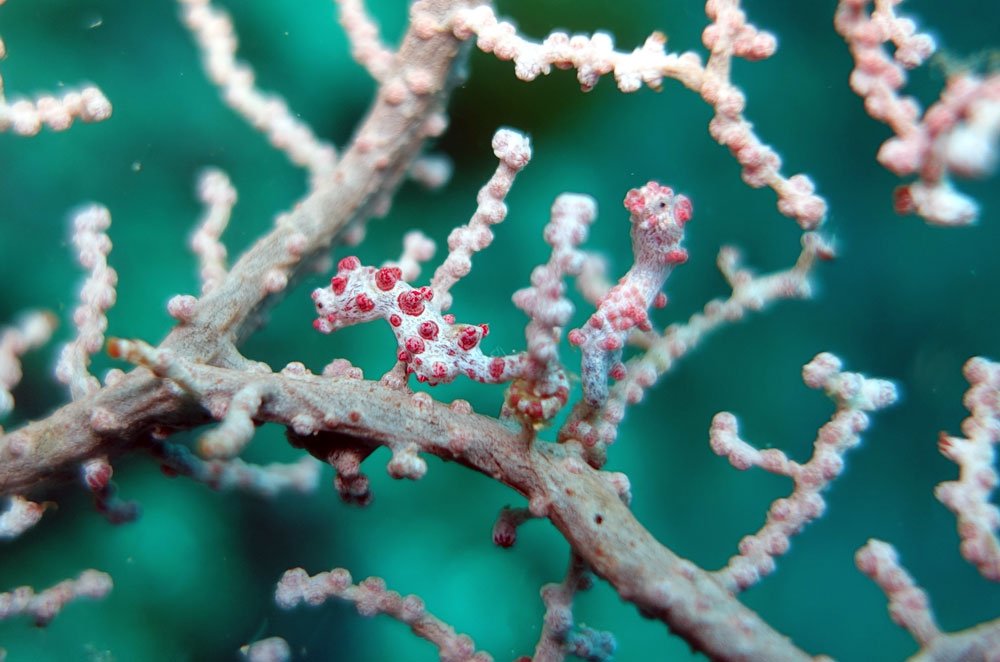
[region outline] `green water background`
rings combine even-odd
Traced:
[[[630,475],[636,515],[660,541],[709,570],[723,565],[742,536],[759,528],[770,501],[789,492],[788,481],[756,471],[739,473],[711,452],[706,436],[712,415],[724,409],[739,415],[745,439],[805,459],[832,406],[800,383],[800,367],[819,351],[836,351],[850,368],[898,381],[903,402],[879,416],[828,496],[828,514],[797,537],[776,573],[741,598],[805,650],[845,660],[900,659],[916,651],[912,638],[891,623],[880,591],[854,568],[853,552],[872,536],[896,544],[907,567],[929,593],[943,629],[961,629],[1000,615],[1000,593],[959,556],[954,516],[933,498],[932,487],[957,472],[935,449],[939,430],[957,433],[963,416],[961,364],[973,354],[1000,358],[997,242],[1000,231],[998,179],[958,184],[982,203],[982,222],[971,229],[943,230],[891,213],[891,191],[899,182],[873,159],[889,130],[869,118],[847,84],[850,56],[832,27],[833,2],[747,2],[751,20],[779,35],[779,53],[762,63],[735,62],[734,78],[748,95],[747,117],[784,158],[787,173],[807,172],[831,205],[825,231],[837,241],[842,257],[821,269],[814,301],[783,303],[712,336],[628,414],[607,468]],[[115,464],[122,497],[141,501],[145,512],[138,524],[111,527],[93,510],[84,491],[72,485],[51,495],[59,504],[34,531],[0,549],[0,587],[47,586],[90,566],[112,573],[116,588],[104,602],[72,605],[45,630],[18,618],[0,625],[0,642],[12,660],[232,660],[239,645],[264,636],[283,635],[303,659],[434,660],[433,649],[390,618],[365,619],[342,603],[284,613],[272,605],[273,584],[289,566],[317,572],[342,565],[358,578],[379,574],[396,590],[421,595],[431,610],[502,661],[532,651],[544,613],[537,589],[563,576],[568,546],[548,522],[529,522],[512,550],[494,548],[489,533],[497,510],[521,498],[482,476],[434,459],[420,483],[393,481],[385,473],[386,450],[367,462],[377,500],[366,510],[340,504],[328,469],[318,494],[267,499],[217,493],[186,480],[164,480],[152,459],[132,456]],[[84,201],[101,201],[113,213],[111,263],[119,272],[118,305],[109,313],[111,334],[158,341],[172,326],[164,305],[173,294],[197,292],[195,265],[185,243],[200,211],[192,186],[201,167],[219,166],[229,173],[241,197],[224,240],[234,257],[305,191],[305,177],[218,100],[172,2],[14,0],[0,8],[0,28],[10,56],[0,65],[10,97],[92,80],[115,104],[111,121],[27,139],[0,134],[0,321],[34,306],[56,311],[63,321],[57,341],[66,340],[80,273],[68,243],[67,214]],[[654,177],[690,195],[696,211],[686,242],[692,258],[667,283],[672,304],[653,315],[660,326],[685,318],[727,290],[713,263],[719,246],[735,243],[761,271],[787,267],[797,255],[800,230],[776,211],[773,192],[745,187],[733,158],[707,136],[710,108],[675,82],[624,97],[609,79],[585,96],[568,71],[526,85],[515,79],[511,65],[476,52],[450,107],[451,127],[436,147],[454,158],[457,173],[448,188],[432,194],[408,184],[357,252],[367,264],[397,256],[404,231],[419,226],[440,242],[473,212],[475,192],[496,165],[488,145],[497,126],[512,126],[531,134],[536,156],[517,181],[493,246],[475,258],[473,274],[455,288],[457,317],[491,324],[488,352],[522,349],[524,318],[508,300],[548,254],[540,236],[552,199],[563,191],[590,193],[601,207],[589,244],[606,252],[616,275],[630,263],[623,193]],[[330,1],[266,2],[230,2],[245,58],[256,68],[262,89],[279,92],[319,134],[343,146],[370,102],[374,84],[350,58]],[[653,30],[666,32],[672,50],[698,50],[705,19],[701,2],[500,1],[527,34],[540,38],[554,28],[612,31],[620,48],[631,49]],[[276,368],[298,360],[317,371],[333,356],[345,356],[376,378],[394,362],[390,330],[377,324],[324,337],[312,331],[309,291],[324,280],[320,275],[293,290],[243,350]],[[576,603],[577,620],[618,636],[618,660],[691,660],[689,648],[600,583]],[[996,47],[1000,12],[991,0],[906,3],[956,56]],[[67,398],[51,375],[57,343],[29,356],[11,423],[42,416]],[[497,413],[503,390],[462,382],[434,390],[440,399],[467,398],[481,413]],[[264,426],[247,453],[253,461],[296,460],[279,428]],[[406,3],[372,1],[390,40],[402,30]],[[944,82],[940,67],[917,71],[910,89],[926,104]],[[94,359],[97,375],[116,364],[104,356]],[[568,365],[577,365],[575,349],[563,349]]]

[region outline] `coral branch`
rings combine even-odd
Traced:
[[[551,219],[544,231],[545,240],[552,248],[549,262],[532,270],[531,286],[517,291],[512,298],[513,303],[531,319],[525,330],[527,353],[533,365],[528,375],[512,384],[505,399],[506,415],[514,414],[532,422],[549,421],[566,404],[569,392],[569,384],[559,359],[558,349],[563,329],[568,323],[573,312],[573,305],[565,296],[564,277],[578,275],[585,261],[584,255],[577,247],[586,240],[589,226],[596,216],[596,204],[591,197],[575,194],[563,194],[556,199],[551,210]]]
[[[81,469],[83,481],[93,495],[96,508],[110,523],[115,524],[127,523],[135,520],[141,515],[141,509],[138,503],[133,501],[124,501],[117,496],[117,488],[111,481],[113,469],[107,457],[101,456],[87,460],[83,463]]]
[[[248,463],[238,458],[227,460],[201,460],[184,446],[157,441],[151,448],[151,453],[160,461],[163,472],[169,476],[182,475],[202,483],[215,490],[222,491],[236,490],[264,497],[272,497],[283,492],[311,493],[318,487],[321,464],[307,456],[294,463],[272,463],[264,466]]]
[[[17,325],[0,329],[0,419],[10,413],[14,405],[14,399],[11,392],[21,380],[22,372],[20,356],[33,349],[45,344],[49,339],[57,324],[55,316],[50,313],[34,311],[23,315]],[[0,433],[4,430],[0,426]]]
[[[19,536],[38,522],[46,508],[46,504],[35,503],[19,495],[9,496],[7,508],[0,515],[0,539],[12,539]]]
[[[920,652],[909,659],[918,662],[946,662],[954,660],[991,660],[1000,648],[1000,619],[983,623],[978,626],[961,632],[945,633],[940,630],[935,620],[927,594],[917,585],[909,574],[899,563],[897,552],[893,546],[880,540],[871,539],[855,554],[856,566],[877,584],[889,600],[889,613],[894,622],[907,630],[920,645]]]
[[[495,545],[506,548],[513,546],[517,538],[517,529],[524,523],[534,517],[528,508],[513,508],[509,506],[505,506],[500,511],[494,524],[492,536]]]
[[[436,190],[442,188],[450,181],[454,167],[452,160],[444,154],[424,154],[414,161],[407,174],[411,179],[429,190]]]
[[[775,51],[775,38],[747,23],[738,0],[708,0],[705,10],[712,22],[703,32],[703,42],[711,52],[707,66],[696,53],[666,53],[666,36],[656,31],[641,46],[628,53],[615,50],[611,36],[603,31],[589,36],[554,32],[541,42],[533,42],[520,36],[513,24],[499,20],[489,5],[457,11],[450,27],[461,40],[476,36],[478,48],[503,60],[514,60],[516,77],[527,82],[550,72],[553,66],[559,69],[574,68],[583,90],[592,89],[603,75],[613,73],[619,89],[625,92],[633,92],[645,85],[658,90],[664,78],[675,79],[698,94],[714,108],[716,114],[710,124],[710,133],[717,142],[729,148],[742,167],[744,182],[755,188],[767,186],[777,192],[779,211],[809,230],[824,221],[826,202],[814,193],[814,186],[809,178],[800,174],[787,179],[780,174],[781,161],[775,151],[760,141],[743,115],[745,98],[730,80],[730,64],[734,56],[754,60],[767,58]]]
[[[722,657],[738,637],[741,652],[764,659],[803,660],[810,659],[743,605],[706,573],[663,547],[639,524],[618,493],[624,485],[590,469],[572,453],[571,444],[526,444],[523,436],[494,420],[472,413],[469,408],[415,400],[410,394],[372,382],[354,379],[273,373],[252,375],[283,396],[265,401],[258,418],[290,427],[293,421],[307,415],[319,423],[321,429],[349,434],[372,448],[383,439],[398,444],[415,443],[421,451],[465,464],[531,497],[535,516],[548,516],[590,567],[646,613],[671,625],[698,649]],[[192,382],[203,385],[202,407],[178,417],[177,392],[160,384],[160,389],[136,388],[131,377],[118,386],[104,389],[94,402],[74,402],[47,418],[0,438],[0,490],[9,493],[35,487],[67,466],[111,448],[109,438],[89,426],[69,425],[68,421],[85,420],[94,404],[121,413],[114,449],[146,440],[140,433],[158,422],[171,421],[186,429],[207,420],[196,413],[228,401],[246,382],[244,371],[199,364],[178,365]],[[124,407],[114,389],[129,389]],[[595,522],[594,513],[602,514],[600,523]]]
[[[190,371],[186,362],[177,358],[170,350],[155,348],[142,341],[133,341],[116,338],[108,340],[108,354],[113,358],[119,358],[138,366],[143,366],[153,372],[157,377],[166,378],[195,397],[199,397],[202,391],[202,386],[196,380]]]
[[[834,24],[850,47],[856,65],[850,79],[851,88],[865,100],[865,110],[875,119],[889,125],[895,135],[884,143],[878,153],[879,162],[897,175],[917,174],[917,181],[899,188],[894,195],[897,213],[916,213],[932,224],[951,226],[973,223],[978,215],[978,204],[951,186],[949,174],[954,173],[964,177],[983,177],[995,168],[1000,137],[1000,73],[981,77],[966,73],[952,74],[939,100],[923,113],[915,99],[901,96],[898,92],[906,82],[906,70],[920,66],[937,48],[930,35],[917,32],[913,20],[896,14],[895,7],[903,0],[876,0],[870,11],[871,0],[840,0]],[[896,48],[891,58],[882,47],[891,41]]]
[[[436,251],[436,244],[422,232],[414,230],[407,233],[404,237],[403,242],[404,246],[403,251],[396,263],[388,263],[382,266],[394,266],[399,268],[401,273],[401,279],[406,282],[412,282],[420,276],[421,270],[421,264],[432,259]]]
[[[249,662],[285,662],[291,659],[291,651],[287,642],[282,637],[272,637],[256,641],[250,644],[245,645],[240,648],[241,655]]]
[[[726,456],[734,467],[742,471],[754,466],[793,479],[795,486],[791,496],[774,501],[768,512],[766,524],[756,533],[745,537],[739,542],[739,554],[731,558],[726,566],[716,573],[720,581],[735,593],[752,586],[775,570],[775,558],[786,553],[790,545],[790,539],[824,512],[826,505],[821,494],[843,470],[846,452],[860,443],[860,433],[867,429],[869,420],[865,412],[876,411],[894,403],[897,397],[895,386],[889,381],[866,378],[859,374],[842,372],[839,358],[822,352],[803,368],[803,379],[809,387],[823,390],[837,403],[837,413],[819,431],[811,458],[804,465],[793,461],[778,449],[757,450],[738,436],[736,417],[724,411],[714,417],[710,433],[712,450],[717,454]]]
[[[335,0],[340,10],[340,22],[350,42],[352,57],[367,70],[376,81],[383,81],[391,71],[394,63],[395,54],[381,42],[378,26],[366,10],[364,0]]]
[[[74,580],[65,580],[37,594],[30,586],[23,586],[6,593],[0,593],[0,621],[19,615],[25,614],[32,617],[36,625],[44,626],[57,616],[64,606],[74,600],[81,598],[101,599],[112,589],[112,578],[105,573],[94,570],[85,570]]]
[[[212,459],[223,458],[232,458],[240,454],[253,437],[255,428],[253,418],[259,410],[263,400],[269,393],[258,383],[249,383],[237,393],[227,407],[221,424],[211,431],[203,435],[199,441],[199,449],[202,456]]]
[[[473,641],[468,636],[457,634],[454,629],[427,611],[422,600],[414,595],[404,597],[393,591],[387,590],[383,579],[371,577],[355,585],[348,571],[339,568],[310,577],[301,567],[285,572],[278,585],[275,596],[277,604],[284,609],[291,609],[303,602],[315,607],[334,597],[354,603],[359,613],[364,616],[385,614],[409,626],[415,635],[432,643],[437,647],[440,659],[444,662],[489,662],[493,658],[485,653],[476,653]]]
[[[333,146],[317,138],[311,129],[292,112],[281,97],[264,93],[256,88],[254,71],[248,65],[236,59],[237,39],[230,17],[226,12],[212,5],[210,0],[177,0],[181,3],[184,22],[195,38],[201,51],[206,74],[220,89],[224,101],[256,129],[266,134],[272,146],[284,152],[293,163],[307,169],[314,184],[330,176],[336,164],[337,156]]]
[[[970,385],[963,402],[972,415],[962,423],[962,431],[966,438],[951,437],[942,432],[938,443],[941,453],[960,467],[959,480],[940,483],[935,490],[936,497],[956,514],[962,554],[987,579],[1000,582],[1000,541],[997,533],[1000,528],[1000,510],[990,502],[990,495],[1000,481],[996,469],[996,446],[1000,438],[1000,364],[981,358],[972,358],[965,364],[964,373]]]
[[[231,212],[236,200],[236,192],[226,174],[219,169],[211,168],[201,173],[198,183],[198,191],[199,197],[206,208],[201,222],[190,240],[191,249],[199,257],[202,293],[208,293],[216,287],[226,275],[226,249],[220,238],[229,221]]]
[[[98,380],[89,374],[90,357],[102,348],[107,327],[106,311],[114,305],[116,297],[117,273],[107,264],[107,256],[113,246],[106,232],[111,222],[110,214],[106,208],[95,204],[75,214],[73,222],[74,227],[73,242],[77,249],[80,264],[91,271],[80,292],[80,304],[74,312],[73,318],[77,331],[77,338],[63,347],[56,370],[57,379],[69,387],[72,398],[77,399],[93,394],[100,386]]]
[[[582,560],[573,553],[565,579],[559,584],[548,584],[542,588],[541,594],[546,610],[541,634],[532,658],[533,662],[561,662],[567,654],[592,662],[610,662],[616,649],[616,642],[610,633],[597,631],[585,626],[574,627],[574,619],[572,611],[573,601],[577,592],[588,590],[592,585],[592,580]]]
[[[96,122],[108,119],[112,112],[112,106],[101,90],[93,86],[87,86],[77,90],[67,90],[59,97],[46,94],[40,95],[34,99],[18,99],[11,102],[6,98],[3,79],[0,75],[0,132],[10,131],[21,136],[32,136],[37,134],[44,125],[54,131],[62,131],[68,129],[76,118],[86,122]],[[0,38],[0,61],[8,55],[4,42]]]
[[[480,190],[477,196],[477,209],[468,224],[454,229],[448,237],[449,254],[435,272],[430,283],[431,290],[438,300],[441,312],[450,309],[452,300],[450,288],[471,270],[471,255],[486,248],[494,239],[490,226],[498,224],[506,218],[507,208],[504,201],[518,172],[526,166],[531,158],[531,148],[527,137],[515,131],[502,129],[494,135],[492,143],[493,151],[500,162],[493,176]]]
[[[872,539],[856,553],[856,562],[859,569],[879,585],[889,599],[889,610],[893,621],[910,632],[922,647],[929,645],[942,634],[935,621],[929,605],[926,593],[915,584],[911,576],[899,565],[897,553],[892,546],[879,540]]]

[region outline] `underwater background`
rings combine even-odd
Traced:
[[[820,351],[833,351],[852,369],[898,382],[902,402],[879,415],[827,495],[827,514],[796,537],[776,572],[740,598],[804,650],[844,660],[899,660],[917,651],[912,638],[889,620],[883,593],[854,567],[853,553],[872,536],[894,543],[906,568],[928,592],[941,628],[957,631],[1000,616],[1000,592],[959,556],[954,516],[933,497],[933,486],[958,472],[935,448],[939,430],[960,434],[964,361],[975,354],[1000,359],[1000,189],[997,178],[957,184],[981,203],[981,222],[971,228],[941,229],[892,213],[892,190],[901,181],[876,163],[875,153],[890,131],[867,116],[846,81],[853,62],[832,24],[835,2],[746,1],[749,21],[778,35],[778,54],[762,63],[734,62],[734,80],[747,95],[747,118],[784,159],[784,174],[807,172],[831,207],[823,232],[835,240],[841,256],[816,271],[817,295],[812,301],[783,302],[711,336],[628,412],[607,467],[631,477],[634,513],[660,542],[709,570],[724,565],[742,536],[760,528],[771,500],[789,494],[790,481],[759,471],[738,472],[708,448],[708,424],[719,410],[737,414],[744,439],[807,460],[816,431],[834,410],[829,400],[801,384],[801,367]],[[524,505],[520,496],[480,475],[434,459],[419,484],[389,478],[384,448],[366,462],[376,501],[364,510],[339,502],[328,467],[318,493],[266,500],[163,477],[151,457],[127,456],[114,464],[121,497],[141,502],[144,516],[136,523],[113,527],[95,511],[83,487],[69,484],[48,495],[59,506],[19,540],[0,545],[0,591],[27,583],[41,589],[91,566],[112,574],[116,587],[104,601],[73,603],[44,630],[19,617],[0,624],[0,643],[11,660],[233,660],[240,645],[269,635],[287,638],[298,660],[431,660],[435,649],[389,617],[364,618],[343,602],[282,612],[273,605],[273,587],[284,570],[348,568],[356,579],[380,575],[392,590],[420,595],[430,610],[501,661],[532,652],[544,612],[538,588],[564,577],[569,546],[546,520],[526,523],[510,551],[492,545],[491,526],[502,505]],[[115,105],[111,120],[29,138],[0,134],[0,324],[28,308],[52,309],[63,322],[53,343],[28,355],[8,428],[46,414],[68,398],[51,374],[60,343],[72,336],[71,312],[82,276],[69,243],[68,214],[84,202],[101,201],[112,213],[110,264],[119,272],[118,303],[109,313],[109,335],[159,342],[172,326],[164,305],[171,295],[199,290],[188,238],[201,213],[193,185],[202,167],[217,166],[229,173],[240,197],[224,239],[232,260],[305,192],[305,176],[217,99],[173,2],[13,0],[0,8],[0,28],[9,56],[0,66],[9,98],[92,81]],[[606,252],[615,278],[631,263],[624,192],[655,178],[690,196],[696,210],[685,240],[691,259],[667,281],[670,306],[653,314],[659,326],[682,320],[728,291],[714,264],[720,245],[735,244],[761,273],[786,267],[798,256],[800,229],[776,211],[774,193],[744,186],[735,159],[707,135],[710,107],[677,83],[624,96],[609,78],[584,95],[570,71],[525,84],[514,78],[512,65],[473,51],[467,81],[453,94],[450,128],[434,147],[455,160],[455,177],[441,192],[405,184],[387,217],[370,223],[367,241],[353,251],[367,264],[397,257],[404,232],[418,226],[440,243],[475,210],[475,193],[496,167],[489,140],[500,125],[530,133],[535,156],[515,184],[493,246],[473,258],[473,272],[454,289],[458,319],[492,326],[485,350],[503,354],[523,348],[524,317],[509,301],[549,251],[540,236],[552,201],[561,192],[588,192],[600,205],[588,246]],[[219,3],[232,12],[241,43],[238,56],[255,66],[260,89],[281,94],[318,134],[343,146],[370,103],[375,84],[351,58],[330,0],[232,1]],[[612,31],[620,50],[638,46],[653,29],[667,33],[671,51],[697,50],[706,18],[700,1],[500,0],[499,11],[536,39],[557,28]],[[394,345],[387,325],[375,324],[323,336],[313,331],[310,291],[328,278],[319,274],[288,293],[242,350],[276,369],[298,360],[317,372],[335,355],[348,358],[375,379],[394,364]],[[619,661],[700,658],[600,582],[576,599],[576,620],[617,636]],[[903,9],[932,31],[953,58],[980,54],[997,45],[1000,11],[993,0],[907,1]],[[503,390],[462,381],[431,391],[438,399],[466,398],[483,414],[497,414]],[[296,460],[279,427],[262,426],[245,456],[253,461]],[[943,66],[931,64],[914,73],[907,90],[927,105],[944,85]],[[390,42],[403,31],[407,2],[368,0]],[[102,355],[94,359],[95,375],[119,364]],[[591,311],[577,296],[576,326]],[[577,350],[565,346],[567,366],[579,366]]]

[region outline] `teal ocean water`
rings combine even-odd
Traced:
[[[607,467],[631,477],[635,514],[661,542],[707,569],[722,567],[743,535],[759,529],[771,500],[789,493],[789,481],[757,471],[737,472],[708,448],[708,427],[715,412],[733,411],[747,440],[807,460],[816,431],[834,411],[829,400],[801,384],[800,367],[821,350],[838,353],[849,369],[897,381],[904,399],[878,416],[827,497],[827,514],[797,537],[774,575],[744,594],[743,601],[808,652],[846,660],[901,659],[917,651],[913,639],[890,621],[881,592],[853,566],[854,551],[873,536],[895,544],[906,567],[928,592],[943,630],[958,630],[1000,616],[1000,592],[959,556],[954,516],[933,497],[933,486],[958,472],[935,448],[939,430],[957,434],[963,417],[961,365],[972,355],[1000,358],[1000,189],[995,178],[957,184],[981,203],[981,221],[971,228],[941,229],[892,213],[892,191],[900,181],[874,161],[889,129],[869,118],[846,83],[852,60],[832,25],[834,2],[796,3],[763,0],[746,3],[751,21],[778,34],[779,53],[763,63],[736,62],[733,77],[748,95],[747,118],[784,159],[786,173],[807,172],[831,206],[823,232],[836,242],[841,257],[817,271],[815,299],[780,303],[710,337],[628,413]],[[136,524],[113,527],[96,514],[84,489],[69,485],[48,495],[60,505],[22,539],[0,546],[0,590],[28,583],[42,588],[91,566],[112,573],[116,588],[103,602],[73,604],[44,630],[18,618],[0,624],[0,643],[12,660],[226,660],[246,642],[274,634],[287,638],[299,660],[430,660],[435,650],[389,618],[365,619],[343,603],[283,613],[273,605],[273,586],[285,569],[301,565],[311,573],[344,566],[357,578],[381,575],[394,590],[421,595],[429,609],[502,661],[532,652],[544,610],[537,590],[564,574],[569,547],[548,522],[529,522],[510,551],[493,547],[490,532],[497,510],[521,497],[484,477],[433,459],[420,483],[394,481],[383,470],[389,453],[381,450],[366,463],[376,501],[363,510],[338,501],[329,468],[316,495],[257,499],[163,477],[150,457],[128,456],[114,466],[120,495],[141,502],[145,513]],[[109,315],[110,335],[159,341],[172,326],[164,305],[176,293],[197,293],[196,268],[185,243],[201,211],[193,187],[198,171],[212,165],[228,171],[240,196],[224,240],[235,257],[306,191],[305,176],[216,98],[172,2],[13,0],[0,7],[0,28],[9,56],[0,65],[8,97],[92,82],[115,104],[110,121],[28,139],[0,134],[0,322],[36,306],[54,311],[63,320],[55,343],[28,356],[15,412],[4,425],[41,417],[68,398],[50,375],[83,279],[69,243],[68,213],[83,203],[99,200],[113,213],[111,263],[119,274],[118,303]],[[396,257],[405,231],[418,226],[440,243],[475,210],[475,193],[495,167],[489,139],[500,125],[530,133],[536,156],[516,182],[493,246],[475,257],[473,273],[455,288],[454,313],[463,321],[491,324],[486,350],[498,354],[522,349],[524,319],[509,297],[548,256],[541,234],[553,198],[565,191],[590,193],[600,207],[588,246],[607,253],[612,274],[624,273],[630,262],[624,194],[653,178],[689,195],[695,208],[685,241],[691,258],[666,284],[671,304],[653,315],[659,327],[684,319],[727,290],[713,263],[720,245],[736,245],[762,273],[794,263],[801,230],[777,212],[773,192],[742,185],[736,161],[707,135],[710,108],[677,83],[622,96],[609,79],[584,95],[569,71],[527,84],[515,79],[511,66],[476,51],[450,107],[450,128],[434,147],[454,158],[457,173],[447,188],[430,193],[408,183],[356,253],[368,264]],[[370,102],[375,85],[351,59],[329,0],[278,2],[227,2],[242,40],[239,54],[256,68],[261,88],[279,93],[321,135],[343,146]],[[653,29],[667,33],[671,50],[698,50],[705,19],[700,2],[511,0],[498,5],[536,39],[556,28],[611,31],[621,49],[637,47]],[[326,280],[319,275],[293,289],[243,351],[276,368],[298,360],[317,372],[334,356],[345,356],[374,379],[394,364],[389,328],[379,324],[323,336],[313,331],[309,291]],[[577,620],[616,634],[619,661],[696,659],[687,646],[600,583],[577,600]],[[995,49],[1000,12],[990,0],[905,3],[955,59]],[[481,414],[497,414],[503,389],[459,382],[432,391],[440,399],[466,398]],[[253,461],[297,460],[279,428],[264,425],[246,453]],[[926,105],[943,85],[943,66],[933,63],[913,75],[910,91]],[[406,2],[372,0],[389,40],[401,34]],[[577,297],[576,325],[592,311]],[[564,347],[567,365],[579,365],[576,349]],[[118,364],[99,355],[96,374]]]

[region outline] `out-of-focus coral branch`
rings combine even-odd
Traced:
[[[773,54],[777,44],[774,37],[748,23],[738,0],[708,0],[705,11],[712,22],[703,32],[703,42],[710,51],[708,63],[703,65],[700,56],[692,51],[680,54],[666,52],[666,36],[656,31],[638,48],[629,53],[615,50],[611,35],[602,31],[589,36],[554,32],[541,42],[534,42],[520,36],[512,23],[499,20],[490,6],[485,4],[456,12],[450,27],[461,40],[476,37],[478,47],[502,60],[514,60],[516,77],[528,81],[550,72],[553,66],[559,69],[574,68],[584,91],[592,89],[603,75],[612,74],[622,92],[633,92],[645,85],[658,90],[664,78],[674,79],[701,96],[716,111],[709,128],[713,138],[732,152],[742,167],[744,181],[753,188],[770,187],[777,193],[779,210],[806,229],[816,228],[826,215],[826,202],[815,194],[812,180],[801,174],[786,178],[780,174],[781,160],[774,150],[760,141],[744,116],[745,97],[730,79],[730,66],[733,56],[758,61]]]
[[[293,163],[308,170],[314,185],[330,176],[337,162],[337,155],[333,146],[316,137],[312,130],[294,114],[280,96],[263,93],[255,85],[255,74],[250,66],[236,59],[237,39],[230,17],[226,12],[212,5],[211,0],[177,0],[181,3],[184,22],[195,38],[202,52],[204,67],[210,80],[221,89],[224,101],[258,130],[267,135],[271,145],[285,153]]]
[[[241,655],[249,662],[285,662],[291,658],[291,650],[287,642],[282,637],[270,637],[265,639],[259,640],[245,645],[240,648]]]
[[[376,81],[382,82],[392,69],[395,53],[382,43],[377,25],[366,9],[364,0],[334,0],[339,7],[340,22],[351,44],[351,55],[360,64],[365,67]]]
[[[596,308],[599,302],[613,286],[607,276],[608,269],[607,260],[604,256],[594,252],[586,252],[584,262],[576,279],[576,287],[585,300],[590,303]]]
[[[436,190],[442,188],[450,181],[454,168],[453,162],[447,155],[433,153],[422,155],[415,160],[407,174],[414,181],[431,190]]]
[[[943,633],[936,623],[927,595],[899,563],[897,552],[892,545],[876,539],[872,539],[856,553],[855,559],[858,568],[881,588],[889,600],[889,613],[894,622],[907,630],[920,646],[920,652],[909,659],[918,662],[948,662],[956,660],[992,660],[1000,646],[1000,619],[983,623],[977,626],[960,632]]]
[[[583,561],[575,554],[571,554],[570,564],[563,582],[544,585],[541,591],[541,596],[546,608],[541,634],[531,662],[562,662],[568,654],[590,662],[610,662],[616,649],[615,639],[610,633],[597,631],[585,626],[574,626],[573,601],[577,592],[588,590],[592,585],[592,580]]]
[[[112,106],[98,87],[90,86],[64,92],[61,97],[49,95],[41,95],[33,99],[18,99],[11,101],[6,97],[3,79],[0,75],[0,132],[11,131],[20,136],[34,136],[45,126],[55,131],[67,130],[77,118],[85,122],[96,122],[105,120],[111,116]],[[0,38],[0,60],[6,58],[7,52],[2,38]],[[0,0],[0,5],[4,4],[5,0]]]
[[[77,331],[77,337],[62,349],[56,371],[57,378],[69,387],[72,398],[77,399],[93,394],[101,387],[99,381],[89,373],[90,357],[102,348],[107,324],[106,311],[114,305],[116,297],[117,273],[107,264],[107,256],[112,246],[107,230],[111,222],[110,214],[106,208],[93,204],[77,213],[73,221],[74,229],[73,242],[77,250],[80,264],[91,271],[79,294],[80,304],[74,312],[73,318]]]
[[[202,173],[198,182],[198,195],[205,207],[203,218],[190,240],[191,249],[199,259],[203,294],[209,292],[217,286],[226,275],[226,249],[220,238],[228,223],[237,195],[227,175],[219,169],[211,168]]]
[[[895,7],[903,0],[875,0],[871,10],[872,0],[840,0],[834,24],[850,47],[856,65],[849,79],[852,89],[865,100],[865,111],[874,118],[889,125],[895,135],[884,143],[877,154],[879,162],[898,176],[917,174],[917,181],[898,188],[895,194],[895,208],[898,213],[916,213],[932,224],[951,226],[975,222],[979,207],[972,199],[956,190],[950,182],[950,173],[965,177],[984,177],[995,169],[1000,138],[1000,74],[994,73],[982,77],[969,73],[952,74],[938,101],[923,113],[915,98],[901,96],[899,92],[906,82],[906,70],[921,66],[937,47],[929,35],[917,32],[913,21],[896,13]],[[882,47],[891,41],[896,48],[892,58]]]
[[[19,536],[38,522],[46,508],[46,504],[33,502],[19,495],[9,496],[7,507],[0,515],[0,539],[11,539]]]
[[[17,325],[0,329],[0,419],[10,413],[14,405],[12,391],[22,379],[22,372],[20,356],[33,349],[45,344],[49,339],[57,324],[56,316],[46,312],[33,311],[23,315]],[[0,425],[0,434],[4,430]]]
[[[94,570],[85,570],[74,580],[65,580],[39,593],[29,586],[23,586],[6,593],[0,593],[0,620],[24,614],[32,617],[36,625],[44,626],[57,616],[64,606],[74,600],[81,598],[102,599],[112,588],[112,578],[105,573]]]
[[[333,597],[354,603],[359,613],[364,616],[387,615],[409,626],[413,633],[437,646],[440,659],[444,662],[490,662],[493,658],[485,653],[475,651],[474,641],[466,635],[457,634],[453,628],[428,612],[422,600],[414,595],[404,596],[386,589],[385,581],[377,577],[370,577],[355,585],[348,571],[340,568],[310,576],[301,567],[285,572],[278,585],[275,596],[276,601],[281,608],[290,610],[302,602],[317,607]]]
[[[318,487],[321,465],[308,455],[293,463],[274,463],[259,465],[246,462],[239,458],[207,460],[200,459],[184,446],[155,440],[150,447],[151,454],[160,461],[162,471],[169,476],[185,476],[202,483],[215,490],[223,491],[236,490],[265,497],[271,497],[286,491],[312,493]]]
[[[987,579],[1000,582],[1000,543],[997,532],[1000,527],[1000,509],[990,502],[990,495],[1000,481],[996,468],[996,446],[1000,438],[1000,364],[979,357],[968,360],[964,368],[964,374],[970,385],[963,402],[971,414],[962,424],[963,438],[940,435],[938,446],[943,455],[958,465],[960,470],[959,480],[940,483],[935,490],[936,497],[956,514],[961,542],[961,553]]]
[[[83,461],[81,470],[83,481],[93,495],[96,509],[112,524],[121,524],[136,520],[141,515],[141,508],[137,502],[123,500],[117,496],[117,487],[110,481],[113,474],[113,468],[106,457],[102,456]]]
[[[397,261],[384,264],[383,266],[396,267],[400,269],[401,279],[406,282],[412,282],[420,276],[422,264],[432,259],[436,251],[436,244],[419,230],[414,230],[406,233],[403,242],[403,251]]]

